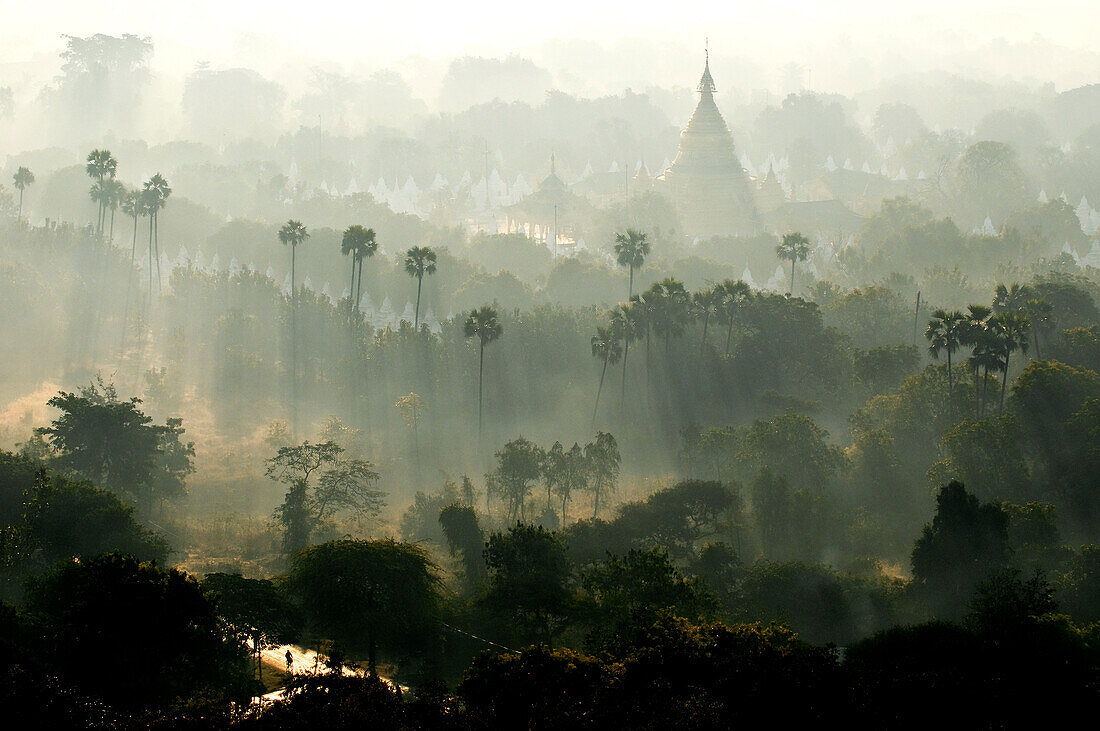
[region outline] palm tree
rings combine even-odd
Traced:
[[[1052,305],[1047,300],[1032,298],[1025,302],[1021,311],[1030,321],[1032,334],[1036,351],[1035,358],[1042,360],[1040,348],[1039,335],[1040,330],[1048,326],[1053,309]]]
[[[156,173],[147,181],[143,185],[145,212],[150,218],[150,273],[155,258],[158,281],[158,289],[161,285],[161,280],[159,242],[159,210],[166,206],[166,202],[172,191],[167,181],[160,173]]]
[[[671,336],[681,336],[690,317],[690,308],[691,298],[682,283],[677,280],[669,278],[652,285],[645,295],[651,307],[651,316],[654,333],[664,338],[666,356],[669,352]]]
[[[136,254],[136,241],[138,218],[144,215],[144,198],[141,192],[134,190],[127,190],[121,197],[121,206],[123,213],[133,219],[133,228],[131,258],[131,262],[127,278],[127,291],[123,325],[123,338],[125,341],[125,328],[128,317],[130,298],[130,290]]]
[[[639,338],[644,332],[646,364],[646,395],[648,400],[649,394],[651,370],[650,337],[653,327],[655,304],[652,294],[648,292],[643,295],[632,295],[629,302],[632,314],[639,331]]]
[[[1012,283],[1008,288],[1002,283],[998,283],[995,288],[992,306],[993,312],[998,314],[1008,311],[1019,311],[1024,308],[1027,301],[1033,297],[1029,286]]]
[[[291,297],[295,295],[296,284],[295,261],[296,247],[310,236],[306,228],[301,222],[291,219],[281,227],[278,233],[278,238],[283,245],[289,244],[292,252],[291,290]]]
[[[698,291],[692,297],[692,302],[696,315],[701,315],[703,319],[703,329],[700,352],[701,354],[705,352],[705,348],[709,321],[713,315],[717,315],[722,301],[722,291],[720,285],[715,285],[710,288]]]
[[[621,387],[621,399],[620,410],[625,409],[625,399],[627,368],[627,360],[630,343],[637,341],[641,336],[641,325],[638,310],[632,302],[620,303],[612,313],[610,321],[610,325],[618,337],[623,343],[623,367]]]
[[[101,225],[104,211],[110,196],[109,188],[110,180],[95,180],[89,189],[89,196],[97,205],[96,237],[101,235]]]
[[[480,343],[479,366],[478,413],[479,438],[482,432],[483,376],[484,352],[486,345],[501,337],[503,329],[499,321],[496,309],[490,305],[485,305],[470,312],[464,324],[464,333],[466,338],[478,338]]]
[[[790,260],[792,270],[789,294],[793,296],[793,290],[796,261],[805,261],[811,251],[808,239],[800,233],[795,232],[784,235],[776,250],[780,260]]]
[[[1002,359],[1001,363],[1003,376],[1000,396],[999,411],[1003,413],[1004,401],[1008,378],[1010,355],[1017,349],[1026,354],[1028,349],[1029,342],[1028,338],[1030,323],[1025,315],[1019,312],[1009,311],[1003,311],[990,319],[990,327]]]
[[[113,231],[115,214],[127,194],[127,187],[120,181],[111,179],[108,183],[108,199],[107,204],[110,210],[110,214],[109,235],[108,240],[113,243]]]
[[[133,267],[136,251],[137,221],[144,213],[143,197],[139,191],[127,190],[121,197],[121,208],[124,214],[132,218],[134,222],[132,241],[131,264],[131,270]]]
[[[603,364],[592,419],[594,426],[598,409],[598,405],[607,368],[609,364],[617,363],[623,352],[619,335],[613,326],[607,327],[597,327],[597,333],[591,339],[591,345],[592,355],[602,360]]]
[[[19,200],[18,218],[21,220],[21,216],[23,203],[23,191],[35,181],[35,177],[31,171],[26,167],[22,166],[18,168],[13,177],[14,186],[20,191]]]
[[[406,273],[418,280],[416,304],[414,319],[414,330],[419,330],[419,309],[421,298],[422,281],[424,276],[434,274],[436,270],[436,254],[430,247],[412,247],[407,251],[404,264]]]
[[[614,247],[618,264],[629,268],[629,283],[628,298],[633,296],[633,288],[634,270],[642,268],[646,256],[650,254],[650,245],[647,239],[647,234],[628,227],[625,234],[615,234],[615,242]]]
[[[141,213],[149,218],[148,260],[149,274],[149,296],[152,297],[153,285],[153,275],[154,263],[159,268],[159,260],[154,254],[154,212],[158,204],[158,194],[148,181],[144,185],[141,194]]]
[[[730,352],[733,325],[741,309],[745,303],[752,295],[752,289],[748,284],[741,280],[736,281],[726,280],[719,286],[721,293],[721,313],[727,321],[727,336],[725,346],[725,355],[728,356]]]
[[[926,330],[925,335],[930,343],[929,351],[933,358],[938,359],[941,352],[947,352],[947,371],[949,384],[948,395],[948,403],[949,411],[953,411],[953,379],[951,357],[960,345],[965,328],[965,318],[962,313],[957,310],[949,312],[939,309],[934,312]]]
[[[980,374],[983,367],[988,375],[989,361],[992,354],[990,331],[988,325],[988,320],[992,312],[991,308],[981,305],[972,304],[968,308],[960,342],[964,346],[971,347],[971,354],[967,362],[973,368],[975,389],[975,413],[977,418],[981,418],[982,407],[980,387],[984,384]]]
[[[373,229],[365,228],[360,225],[351,225],[344,232],[340,251],[345,255],[352,254],[351,280],[349,302],[352,312],[357,311],[361,297],[361,288],[362,266],[364,259],[372,256],[376,253],[378,246]],[[359,270],[357,286],[356,268],[358,265]]]
[[[87,175],[101,184],[105,179],[114,179],[117,171],[118,162],[111,154],[109,150],[94,149],[87,157],[85,170]],[[98,205],[97,224],[96,232],[97,236],[102,234],[102,227],[105,209],[104,199],[93,196],[93,200],[97,200]]]

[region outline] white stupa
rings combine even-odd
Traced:
[[[747,264],[743,271],[741,275],[741,280],[754,289],[758,288],[753,278],[750,270]]]

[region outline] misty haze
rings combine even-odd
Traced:
[[[570,1],[535,11],[505,3],[377,9],[205,3],[156,10],[130,3],[3,4],[0,73],[0,716],[14,728],[718,729],[842,724],[856,728],[1057,728],[1078,726],[1100,702],[1100,20],[1089,3],[932,2],[919,11],[855,0],[709,13],[668,4],[604,8]]]

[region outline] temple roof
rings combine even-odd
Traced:
[[[551,168],[550,173],[539,185],[539,190],[564,191],[568,188],[556,173],[556,163],[555,156],[552,152],[551,157]]]

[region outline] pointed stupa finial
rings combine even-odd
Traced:
[[[709,67],[709,37],[705,42],[705,66],[704,71],[696,91],[704,93],[714,93],[716,89]]]

